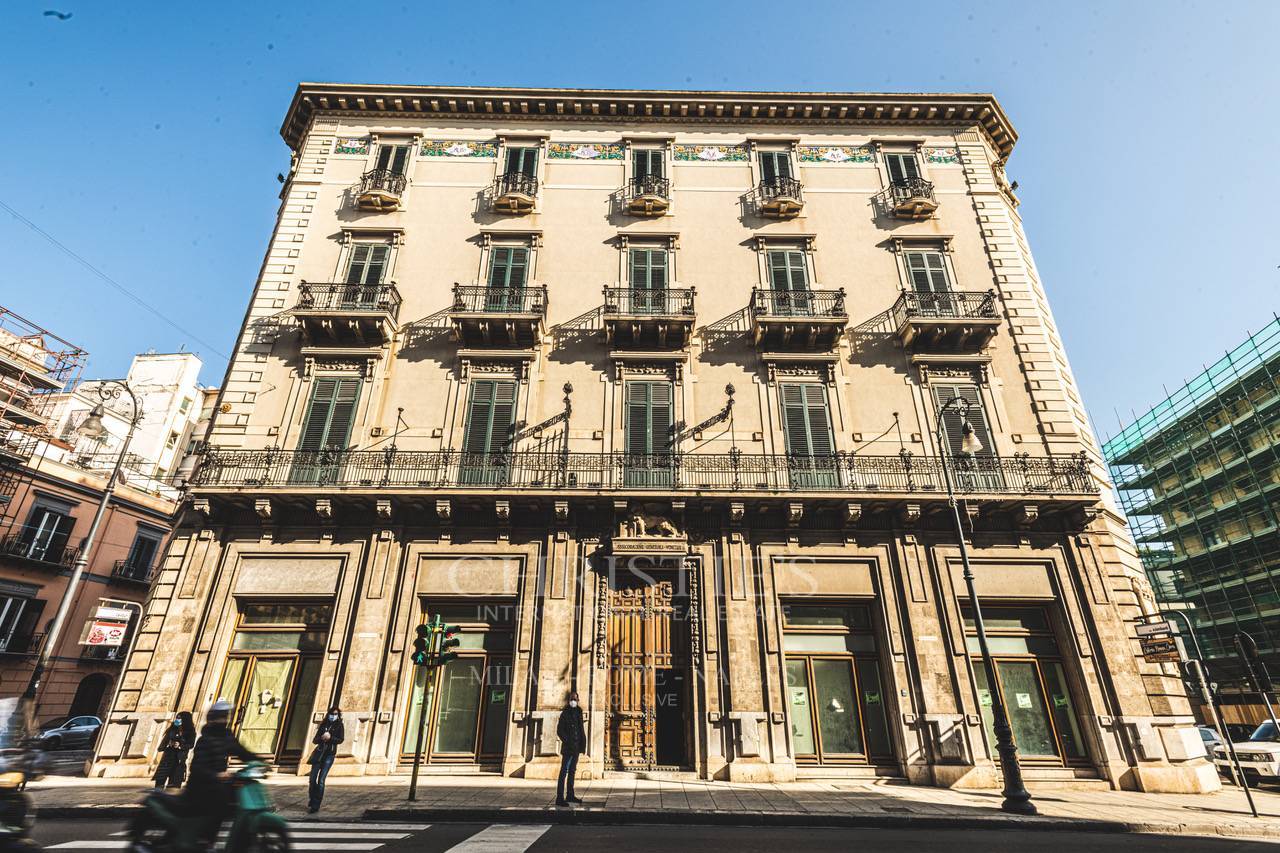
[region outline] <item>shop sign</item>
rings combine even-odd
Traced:
[[[1033,707],[1032,696],[1028,693],[1016,693],[1016,702],[1019,709],[1030,709]]]
[[[1141,637],[1139,641],[1144,659],[1148,662],[1156,663],[1161,662],[1180,662],[1181,657],[1176,639],[1172,637]]]
[[[1167,635],[1173,633],[1173,627],[1172,623],[1166,620],[1147,623],[1137,625],[1135,629],[1138,637],[1148,637],[1160,635]]]
[[[129,622],[132,617],[133,611],[126,608],[114,607],[103,605],[96,608],[95,618],[103,621]]]
[[[122,645],[127,631],[127,623],[104,621],[96,618],[91,624],[84,644],[90,646],[107,646],[118,647]]]

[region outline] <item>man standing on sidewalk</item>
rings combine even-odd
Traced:
[[[567,806],[571,803],[583,803],[574,793],[574,779],[580,753],[585,752],[585,733],[582,710],[579,705],[577,692],[570,692],[567,705],[560,715],[557,727],[557,733],[561,743],[561,763],[557,786],[556,806]]]

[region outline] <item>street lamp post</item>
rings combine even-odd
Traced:
[[[1006,708],[1000,688],[995,665],[990,650],[974,577],[969,559],[964,531],[953,485],[949,459],[951,450],[943,426],[944,415],[951,409],[958,411],[961,419],[961,453],[969,457],[983,449],[967,417],[969,401],[953,396],[939,409],[936,428],[938,446],[950,510],[952,514],[963,568],[963,576],[972,609],[977,637],[990,695],[993,725],[1004,784],[1002,811],[1033,816],[1037,811],[1023,780]]]
[[[47,632],[24,695],[33,705],[43,679],[49,667],[67,617],[92,554],[94,544],[112,496],[124,460],[141,415],[138,399],[126,383],[116,380],[106,380],[96,387],[100,399],[77,429],[81,435],[97,438],[108,433],[102,419],[106,412],[105,404],[127,394],[132,406],[128,431],[101,497],[91,524],[72,570],[72,574],[53,620]]]

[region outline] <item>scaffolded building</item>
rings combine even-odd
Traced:
[[[1280,317],[1276,319],[1140,417],[1104,445],[1104,452],[1150,580],[1162,605],[1188,608],[1201,650],[1209,662],[1211,675],[1229,693],[1244,686],[1235,652],[1234,634],[1245,630],[1256,640],[1272,673],[1280,674],[1280,495]]]

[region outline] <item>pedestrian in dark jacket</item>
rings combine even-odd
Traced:
[[[579,757],[585,750],[586,744],[583,711],[579,705],[577,692],[571,692],[566,706],[562,711],[558,721],[557,734],[561,743],[561,763],[557,786],[556,806],[567,806],[571,803],[583,803],[574,793],[574,780]]]
[[[219,826],[231,807],[232,789],[225,777],[230,758],[234,757],[245,763],[261,760],[241,744],[229,727],[229,720],[232,707],[229,702],[219,699],[210,708],[206,716],[206,722],[194,747],[184,796],[184,804],[190,814],[203,814],[207,819],[206,840],[212,840]]]
[[[196,734],[191,712],[183,711],[177,714],[172,723],[162,734],[159,750],[161,757],[154,778],[156,788],[180,788],[185,782],[187,757],[196,740]]]
[[[335,758],[338,745],[344,741],[345,732],[340,709],[336,705],[330,708],[325,718],[320,724],[313,740],[314,748],[309,759],[311,770],[309,780],[309,813],[316,813],[320,808],[324,793],[326,778]]]

